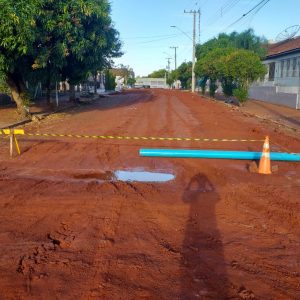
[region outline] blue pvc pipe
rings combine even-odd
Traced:
[[[191,150],[169,149],[140,149],[140,156],[147,157],[159,157],[182,158],[196,158],[219,159],[227,159],[250,160],[260,160],[262,153],[260,152],[256,152],[234,151],[212,150]],[[283,153],[272,152],[270,155],[270,159],[274,161],[289,161],[300,162],[300,153],[295,154]]]

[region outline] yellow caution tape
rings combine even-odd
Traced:
[[[134,137],[127,136],[95,135],[88,135],[68,134],[64,134],[42,133],[26,133],[23,135],[34,137],[62,137],[73,138],[96,139],[105,139],[128,140],[138,140],[165,141],[187,141],[210,142],[262,142],[265,140],[247,139],[218,139],[214,138],[212,139],[206,138],[202,138],[168,137],[147,137],[141,136],[143,137],[132,136]]]
[[[24,135],[25,133],[23,129],[15,129],[13,133],[15,134],[13,135]]]
[[[2,129],[4,130],[0,130],[0,135],[10,135],[11,133],[15,135],[25,135],[25,133],[23,129],[12,129],[14,130],[8,129]]]

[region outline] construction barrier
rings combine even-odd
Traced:
[[[212,138],[214,139],[208,138],[202,138],[180,137],[147,137],[141,136],[143,137],[133,136],[123,136],[101,135],[90,135],[70,134],[66,134],[44,133],[24,133],[25,136],[36,137],[54,137],[63,138],[61,137],[70,138],[75,138],[94,139],[125,140],[135,140],[166,141],[185,141],[208,142],[263,142],[263,139],[258,140],[256,139],[226,139]]]
[[[203,142],[263,142],[263,139],[230,139],[208,138],[175,137],[152,137],[124,136],[102,135],[93,135],[71,134],[41,133],[27,133],[22,129],[0,129],[0,135],[5,135],[10,137],[10,154],[12,157],[13,151],[13,141],[15,144],[16,149],[19,155],[20,154],[20,150],[16,136],[21,135],[29,137],[68,138],[92,139],[125,140],[159,141],[180,141]],[[203,150],[188,150],[144,149],[140,149],[140,156],[153,156],[160,157],[158,156],[171,157],[196,157],[211,158],[224,158],[231,159],[234,155],[238,155],[242,159],[260,159],[262,153],[258,152],[225,151],[221,151]],[[300,154],[288,153],[271,153],[271,159],[276,160],[285,160],[285,155],[293,155],[291,156],[287,157],[297,162]],[[225,157],[222,157],[220,153]]]
[[[3,129],[1,130],[0,131],[0,135],[5,135],[10,137],[10,155],[12,158],[13,154],[13,143],[15,143],[15,147],[19,156],[21,153],[20,148],[17,139],[16,135],[24,135],[25,133],[23,129]]]

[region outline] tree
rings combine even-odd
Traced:
[[[113,75],[111,71],[107,69],[105,72],[105,89],[108,90],[115,90],[116,84],[115,79],[116,81],[116,76]]]
[[[228,82],[232,82],[232,78],[228,76],[224,76],[225,70],[225,65],[222,58],[235,50],[232,48],[215,48],[206,54],[204,57],[197,61],[195,68],[196,75],[203,79],[202,83],[202,93],[205,88],[204,85],[209,78],[210,85],[209,83],[210,92],[210,96],[214,97],[217,86],[216,82],[219,80],[221,81],[222,85]]]
[[[24,107],[29,100],[29,95],[24,82],[29,78],[33,81],[40,80],[47,86],[47,97],[49,102],[51,89],[57,80],[67,79],[72,86],[87,78],[88,74],[93,74],[110,64],[112,58],[121,55],[120,49],[121,45],[117,31],[113,27],[110,15],[110,5],[108,0],[56,0],[0,0],[0,16],[1,20],[0,27],[0,76],[2,73],[12,92],[13,98],[17,104],[19,112],[25,115]]]
[[[262,63],[258,55],[251,51],[245,50],[240,49],[233,52],[222,58],[222,62],[224,65],[224,76],[228,78],[229,77],[233,79],[237,84],[238,86],[243,88],[248,89],[251,83],[265,75],[266,71],[266,67]]]
[[[39,57],[39,65],[47,68],[47,79],[48,101],[50,98],[51,82],[59,77],[67,81],[70,85],[70,100],[75,100],[75,85],[85,80],[91,75],[96,79],[98,71],[103,69],[109,66],[111,57],[121,55],[120,49],[121,45],[118,36],[118,32],[113,28],[110,16],[110,5],[107,0],[70,1],[66,0],[52,1],[45,5],[45,9],[40,23],[41,32],[47,32],[47,38],[41,42],[44,49],[44,56]]]
[[[267,42],[266,38],[262,37],[256,36],[253,29],[249,29],[240,33],[232,32],[231,34],[221,33],[217,37],[212,39],[201,45],[197,45],[196,52],[196,56],[198,60],[202,58],[208,54],[212,50],[218,48],[233,48],[249,50],[259,55],[262,60],[267,54],[266,48]]]
[[[184,62],[178,67],[175,74],[176,74],[177,79],[181,81],[181,84],[182,88],[186,89],[190,89],[191,87],[192,68],[192,62]]]
[[[41,5],[41,1],[37,0],[0,0],[0,17],[1,21],[0,26],[0,76],[5,78],[7,84],[11,91],[13,99],[17,105],[18,112],[23,116],[27,114],[25,106],[28,104],[29,98],[24,80],[24,76],[30,69],[29,65],[32,60],[29,55],[33,52],[33,46],[36,34],[36,20],[40,12]]]
[[[136,82],[135,78],[134,77],[130,77],[129,79],[128,77],[127,83],[129,86],[133,86]]]
[[[148,75],[148,78],[165,78],[166,71],[165,69],[161,69],[156,71],[155,71]]]
[[[266,71],[265,67],[262,63],[259,56],[252,51],[242,49],[226,48],[215,48],[198,61],[197,60],[195,71],[198,76],[204,79],[202,89],[203,91],[208,78],[210,82],[210,95],[214,97],[215,91],[217,87],[217,79],[222,85],[224,94],[228,97],[233,95],[235,89],[240,89],[235,93],[238,94],[240,99],[249,92],[248,90],[251,83],[264,75]]]

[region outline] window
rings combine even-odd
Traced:
[[[280,77],[282,78],[283,77],[284,69],[284,60],[281,60],[281,64]]]
[[[290,63],[290,59],[287,59],[287,63],[286,72],[286,77],[289,77]]]
[[[275,62],[273,62],[269,64],[269,81],[274,81],[275,73]]]
[[[295,58],[293,59],[292,72],[292,77],[296,77],[296,72],[297,62],[297,58]]]

